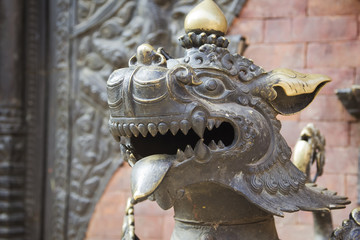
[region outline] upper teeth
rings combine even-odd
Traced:
[[[202,139],[204,135],[205,128],[212,130],[214,126],[217,128],[221,125],[222,121],[220,120],[208,119],[204,116],[198,115],[193,115],[190,121],[184,119],[180,121],[171,121],[170,123],[162,122],[156,124],[152,122],[148,123],[139,123],[137,124],[133,122],[129,124],[130,123],[110,123],[110,127],[112,132],[119,136],[131,137],[132,136],[138,137],[141,134],[144,138],[149,132],[153,137],[159,132],[160,134],[164,135],[169,131],[175,136],[180,129],[186,136],[191,127],[197,135]]]
[[[154,137],[159,133],[163,135],[167,134],[170,131],[175,136],[180,129],[184,135],[188,134],[189,130],[192,128],[199,137],[199,139],[194,148],[189,145],[188,144],[184,150],[178,149],[176,155],[176,159],[178,162],[182,162],[187,159],[191,159],[195,156],[196,161],[203,163],[209,159],[210,151],[216,151],[225,148],[225,144],[220,140],[216,143],[213,139],[207,146],[204,142],[204,133],[206,128],[210,131],[215,127],[217,128],[221,125],[222,121],[218,119],[207,119],[205,114],[202,112],[196,112],[192,115],[190,120],[185,119],[167,122],[162,120],[158,123],[151,122],[147,123],[142,122],[136,123],[129,121],[125,123],[117,123],[111,122],[110,125],[111,132],[115,135],[129,137],[133,136],[137,137],[141,134],[144,138],[149,134]],[[130,165],[134,165],[136,161],[134,154],[130,150],[126,150],[127,158]]]
[[[193,129],[200,138],[203,138],[203,136],[205,128],[206,120],[205,121],[205,116],[202,115],[201,112],[196,112],[192,117],[192,125]]]
[[[148,130],[147,125],[146,127],[143,123],[139,123],[137,127],[140,132],[144,138],[145,136],[146,138],[147,132],[148,134]],[[136,128],[136,125],[135,126]]]
[[[215,124],[215,120],[213,119],[208,119],[207,122],[207,128],[211,131],[213,128]]]
[[[148,125],[148,129],[150,133],[153,137],[155,137],[158,131],[158,130],[157,126],[153,123],[149,123]],[[123,128],[124,126],[126,124],[123,124]]]
[[[174,136],[176,135],[179,129],[179,123],[175,121],[174,121],[172,122],[171,122],[170,126],[170,130]]]
[[[201,163],[207,162],[210,156],[210,151],[216,151],[225,148],[224,143],[220,140],[216,143],[213,139],[207,146],[204,142],[204,134],[206,127],[210,132],[214,127],[218,128],[223,121],[219,119],[208,119],[205,113],[201,111],[196,111],[191,115],[190,119],[180,119],[168,121],[160,120],[158,123],[149,121],[148,123],[141,121],[127,121],[122,123],[110,122],[110,129],[114,136],[137,137],[141,134],[144,138],[149,134],[154,137],[159,133],[164,135],[170,132],[175,136],[179,130],[186,136],[191,128],[200,138],[194,148],[189,145],[188,144],[184,150],[178,149],[176,155],[176,159],[178,162],[182,162],[187,159],[191,159],[195,156],[196,161],[203,162]],[[133,165],[136,161],[135,156],[128,149],[127,156],[129,163]]]
[[[139,130],[134,123],[131,123],[129,126],[130,130],[133,134],[136,138],[139,134]]]
[[[191,127],[191,126],[188,120],[182,120],[180,123],[180,128],[182,132],[183,132],[186,136],[188,132]]]
[[[160,134],[164,135],[165,134],[168,132],[169,128],[167,124],[163,122],[162,122],[158,124],[158,127]]]

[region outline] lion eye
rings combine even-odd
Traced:
[[[211,79],[209,80],[205,83],[205,88],[210,91],[215,91],[217,89],[218,85],[216,81],[217,80]]]
[[[221,99],[225,97],[229,92],[226,88],[225,84],[220,80],[215,78],[206,77],[202,77],[204,78],[201,78],[202,84],[198,85],[199,86],[194,87],[194,90],[197,94],[209,99]]]

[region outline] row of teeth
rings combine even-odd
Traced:
[[[210,153],[210,150],[214,151],[225,148],[224,144],[220,139],[217,145],[213,139],[208,146],[203,142],[203,139],[200,139],[197,143],[194,149],[189,145],[188,144],[183,152],[181,149],[177,149],[176,158],[177,161],[181,162],[194,156],[195,156],[200,160],[204,160],[208,158]],[[133,153],[129,150],[126,151],[127,155],[128,161],[133,164],[137,161]]]
[[[129,123],[131,124],[125,123],[124,124],[118,123],[111,123],[113,129],[117,130],[119,136],[124,136],[129,137],[133,136],[137,137],[141,134],[144,138],[149,132],[154,138],[158,132],[163,135],[164,135],[169,131],[175,136],[180,129],[184,135],[187,135],[188,131],[192,128],[197,135],[201,138],[203,138],[204,132],[206,128],[211,131],[214,127],[218,128],[222,122],[221,120],[208,119],[207,121],[204,116],[195,116],[191,118],[191,122],[187,120],[183,120],[179,122],[174,121],[169,124],[164,122],[157,123],[159,124],[151,123],[145,124],[141,123],[136,125],[135,123]]]

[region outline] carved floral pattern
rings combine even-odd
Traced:
[[[72,150],[73,154],[72,158],[71,167],[70,195],[69,206],[71,210],[69,216],[68,238],[73,239],[80,239],[85,235],[89,218],[90,219],[94,206],[94,199],[98,199],[107,183],[113,172],[123,160],[119,152],[119,147],[108,133],[108,124],[106,120],[106,111],[102,111],[94,110],[94,107],[82,101],[77,101],[74,112],[75,116],[73,130],[73,141]]]

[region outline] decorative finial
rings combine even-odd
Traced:
[[[185,19],[184,25],[186,33],[193,32],[198,34],[202,32],[209,34],[215,34],[219,36],[224,36],[227,31],[227,21],[223,13],[219,7],[211,0],[204,0],[189,12]]]
[[[227,30],[227,21],[223,13],[219,7],[211,0],[204,0],[189,12],[185,19],[184,25],[186,34],[178,38],[182,47],[189,49],[194,47],[197,48],[205,44],[214,44],[218,47],[227,48],[229,41],[224,36]]]

